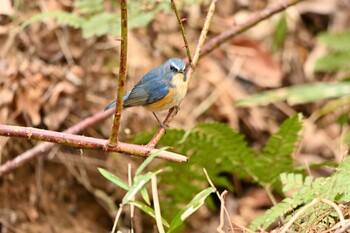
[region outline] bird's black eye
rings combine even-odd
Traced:
[[[174,66],[171,65],[170,68],[171,71],[178,72],[178,69]]]

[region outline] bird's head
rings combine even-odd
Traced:
[[[181,59],[177,58],[171,58],[166,62],[164,63],[165,67],[165,71],[167,74],[171,74],[168,76],[172,77],[179,73],[185,74],[184,75],[184,81],[186,81],[186,77],[185,72],[186,66],[185,62]]]

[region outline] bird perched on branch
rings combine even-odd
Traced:
[[[160,121],[155,113],[156,112],[167,110],[173,107],[178,107],[187,92],[189,80],[187,80],[185,72],[186,65],[183,60],[176,58],[172,58],[149,72],[141,78],[139,82],[135,85],[131,91],[124,95],[123,102],[123,107],[126,108],[137,106],[142,106],[151,111],[161,126],[165,129],[165,125]],[[105,108],[105,111],[116,106],[116,102],[114,101]]]

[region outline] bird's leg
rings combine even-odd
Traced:
[[[166,130],[167,127],[168,129],[169,125],[167,125],[160,121],[156,114],[153,112],[152,112],[155,117],[160,125],[160,126]]]

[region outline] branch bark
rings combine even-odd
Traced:
[[[111,134],[107,146],[109,147],[113,147],[117,145],[118,141],[118,137],[121,119],[122,113],[123,101],[125,85],[126,77],[127,73],[126,69],[127,65],[127,55],[128,35],[128,31],[127,8],[127,0],[121,0],[121,44],[120,61],[120,65],[118,82],[118,86],[115,111],[113,125],[111,130]]]

